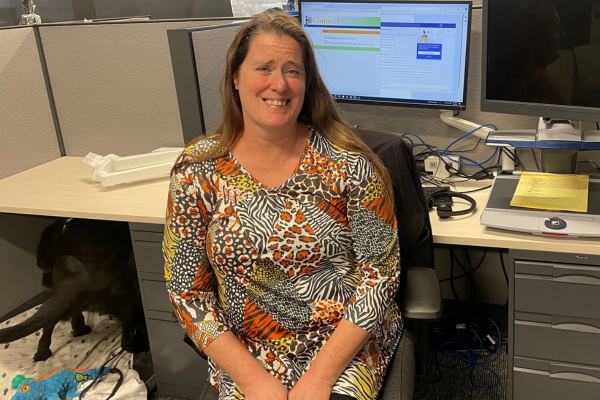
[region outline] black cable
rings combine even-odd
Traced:
[[[449,251],[451,251],[450,264],[451,262],[450,269],[450,282],[451,290],[455,299],[455,300],[460,301],[462,301],[461,300],[456,291],[454,285],[454,257],[452,257],[452,250]]]
[[[517,149],[519,148],[515,148],[514,153],[513,153],[518,163],[522,170],[523,169],[524,169],[523,165],[518,155]]]
[[[475,302],[477,299],[476,286],[475,281],[473,277],[473,267],[471,259],[465,246],[463,246],[463,252],[467,266],[467,270],[469,271],[468,281],[469,279],[469,295],[471,302]]]
[[[596,126],[599,131],[600,129],[600,125],[597,121],[596,123]]]
[[[501,152],[507,155],[507,157],[513,161],[514,163],[520,167],[522,167],[516,156],[516,154],[505,148],[501,148]]]
[[[476,267],[471,271],[471,273],[475,273],[482,265],[487,253],[488,248],[484,248],[484,251],[482,256]],[[464,274],[452,278],[453,279],[455,280],[463,278],[467,275],[465,274]],[[451,279],[451,278],[448,278],[440,280],[440,284],[441,283],[452,280]]]
[[[530,148],[531,152],[533,156],[534,161],[537,169],[539,171],[541,170],[539,165],[538,162],[537,157],[533,148]]]
[[[576,162],[581,163],[585,162],[589,163],[593,165],[599,170],[600,170],[600,166],[595,162],[591,160],[580,160]]]
[[[452,150],[452,154],[459,153],[472,153],[476,151],[478,147],[482,140],[480,137],[477,142],[473,148],[469,150]]]
[[[507,286],[507,290],[509,285],[508,279],[508,276],[504,262],[504,260],[502,254],[503,254],[501,249],[499,249],[499,254],[502,268],[505,279]],[[497,323],[498,321],[506,311],[508,306],[508,297],[499,315],[494,319],[494,323]],[[480,332],[487,332],[495,325],[491,324],[489,326],[480,330]]]
[[[98,382],[102,380],[103,377],[102,372],[108,363],[123,353],[125,349],[121,349],[121,351],[110,358],[100,367],[98,376],[80,393],[78,399],[81,400],[85,394],[95,386]],[[121,386],[123,382],[123,374],[119,369],[115,368],[111,368],[108,373],[118,373],[120,377],[111,394],[106,400],[108,400],[112,398],[116,392]]]
[[[508,276],[506,270],[502,254],[502,250],[500,249],[499,248],[499,253],[501,264],[505,279],[507,286],[509,283]]]
[[[461,192],[457,192],[455,193],[460,193],[465,194],[472,193],[484,190],[492,187],[492,185],[489,185],[481,188],[468,191]]]

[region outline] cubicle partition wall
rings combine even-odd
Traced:
[[[60,153],[38,49],[34,27],[21,27],[9,29],[0,29],[0,99],[0,179],[42,164],[60,157]]]
[[[167,30],[172,29],[229,23],[229,19],[177,21],[138,21],[122,23],[46,25],[39,28],[55,101],[58,118],[67,156],[84,156],[89,152],[105,155],[112,153],[122,156],[145,153],[160,147],[180,147],[184,145],[167,39]]]
[[[88,153],[127,155],[143,153],[160,147],[184,145],[167,39],[167,30],[229,23],[233,18],[178,21],[109,22],[100,24],[51,24],[0,29],[0,179],[13,175],[61,157],[60,143],[64,143],[67,156],[84,156]],[[0,307],[0,318],[42,292],[41,272],[36,265],[36,248],[41,232],[54,219],[46,217],[0,214],[0,291],[3,295]]]
[[[0,179],[10,176],[61,157],[60,153],[38,49],[36,43],[36,35],[33,27],[0,28]],[[0,316],[4,315],[41,292],[41,271],[36,266],[35,251],[41,230],[51,222],[48,218],[0,214],[0,291],[2,298],[0,305]]]
[[[222,106],[220,92],[220,83],[223,73],[228,49],[240,26],[245,21],[234,21],[220,26],[212,26],[184,29],[175,29],[168,32],[171,57],[184,139],[187,144],[199,135],[212,132],[219,125],[222,115]]]

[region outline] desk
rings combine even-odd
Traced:
[[[196,354],[183,340],[183,331],[172,314],[173,309],[166,291],[163,271],[162,240],[169,181],[166,177],[141,183],[124,184],[117,187],[104,187],[92,179],[92,168],[82,162],[82,157],[64,157],[4,179],[0,181],[0,212],[5,213],[111,220],[129,222],[137,270],[150,342],[158,391],[164,394],[195,399],[200,398],[200,393],[208,374],[207,362]]]
[[[199,370],[206,370],[201,359],[181,342],[182,333],[177,323],[171,319],[169,302],[166,296],[162,274],[161,242],[169,181],[165,178],[143,183],[127,184],[107,189],[91,179],[93,169],[83,163],[81,157],[63,157],[0,181],[0,212],[8,213],[112,220],[129,222],[143,297],[159,391],[163,393],[198,399]],[[551,393],[561,393],[561,388],[538,381],[553,372],[529,374],[524,370],[544,369],[544,365],[518,355],[520,350],[514,348],[514,332],[521,330],[524,337],[534,332],[523,330],[523,326],[538,328],[549,321],[541,320],[540,313],[549,313],[551,327],[561,325],[553,319],[553,308],[545,308],[545,304],[533,306],[536,310],[529,314],[521,311],[519,296],[528,283],[546,283],[552,288],[570,291],[578,278],[569,284],[568,272],[562,280],[556,274],[575,262],[575,257],[589,257],[577,263],[594,277],[598,273],[598,280],[581,286],[584,290],[571,293],[572,299],[585,293],[588,298],[580,301],[600,301],[600,268],[590,266],[600,265],[600,239],[555,239],[499,230],[480,226],[479,220],[489,189],[471,194],[478,204],[476,214],[442,220],[432,213],[431,217],[434,243],[475,246],[510,248],[509,335],[509,371],[517,369],[516,387],[530,387],[530,379],[538,379],[531,385],[546,385],[551,390],[549,399],[559,398]],[[600,324],[600,312],[598,307],[587,307],[589,314],[575,310],[573,315],[589,324],[589,318],[597,318]],[[578,332],[584,342],[595,344],[600,350],[600,333],[590,338],[591,333]],[[481,187],[490,183],[473,182],[457,184],[458,191],[466,191]],[[565,381],[572,385],[596,385],[600,394],[600,383]],[[515,317],[535,320],[519,324]],[[193,378],[180,372],[185,370],[194,372]],[[600,376],[600,365],[591,372]],[[578,367],[568,373],[587,371]],[[536,398],[519,395],[514,399]],[[561,262],[554,269],[554,276],[552,262]],[[513,384],[512,372],[508,383]],[[545,301],[551,302],[553,293]],[[514,395],[509,389],[509,400]]]
[[[98,219],[155,224],[164,224],[168,186],[169,182],[164,178],[148,182],[105,188],[91,178],[92,168],[82,162],[83,158],[77,157],[63,157],[0,181],[0,212],[21,214]],[[580,253],[600,255],[600,240],[591,238],[569,239],[558,239],[534,236],[529,234],[505,231],[481,226],[479,221],[489,190],[469,194],[477,201],[478,206],[475,214],[442,220],[432,211],[431,216],[434,243],[569,253]],[[489,185],[489,181],[461,183],[457,185],[457,191],[467,191]]]
[[[461,245],[511,249],[516,250],[531,250],[553,252],[585,254],[600,255],[600,239],[596,238],[561,239],[538,236],[525,233],[507,231],[483,226],[479,224],[480,218],[485,206],[490,188],[481,191],[467,194],[477,201],[477,208],[474,214],[441,220],[434,212],[430,212],[434,243],[439,244]],[[489,181],[478,182],[466,182],[457,184],[457,191],[468,191],[491,185]],[[468,204],[460,199],[454,199],[454,202]],[[460,209],[457,205],[456,210]]]

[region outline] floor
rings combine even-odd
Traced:
[[[428,364],[426,376],[417,378],[414,400],[503,400],[507,398],[508,363],[508,357],[506,351],[506,345],[503,345],[495,360],[486,365],[498,374],[499,381],[488,371],[479,366],[471,370],[463,370],[468,365],[458,357],[451,354],[440,354],[437,364],[431,359]],[[489,351],[485,351],[480,359],[484,361],[490,359],[494,354]],[[482,388],[490,388],[498,383],[496,387],[490,390],[476,389],[471,382]]]

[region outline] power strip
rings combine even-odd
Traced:
[[[442,179],[450,177],[450,171],[447,169],[450,167],[454,170],[458,171],[460,164],[460,156],[452,156],[452,159],[446,156],[433,155],[428,157],[425,161],[425,171],[432,173],[435,178]],[[440,164],[441,160],[444,162]]]

